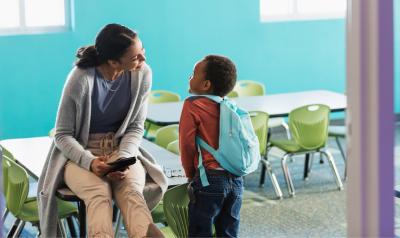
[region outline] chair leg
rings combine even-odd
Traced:
[[[25,223],[26,222],[22,221],[18,224],[18,226],[15,231],[15,232],[12,237],[15,238],[20,237],[20,235],[25,225]]]
[[[313,165],[314,159],[314,154],[316,153],[310,153],[310,161],[308,169],[308,173],[310,173]]]
[[[66,238],[68,237],[65,225],[64,219],[60,219],[59,221],[59,225],[62,236]]]
[[[22,221],[21,220],[17,218],[14,222],[14,223],[10,229],[6,236],[7,238],[12,237],[13,237],[17,229],[17,228]]]
[[[337,169],[332,155],[331,154],[328,150],[322,150],[321,153],[325,155],[328,160],[332,170],[334,177],[335,177],[338,189],[341,190],[343,189],[343,185]]]
[[[307,180],[308,178],[309,169],[310,159],[310,153],[306,153],[308,154],[305,154],[305,160],[304,167],[303,176],[303,180]]]
[[[115,233],[114,237],[117,238],[119,237],[119,233],[122,222],[122,214],[120,210],[118,208],[117,219],[115,229]]]
[[[285,179],[287,186],[289,194],[289,196],[293,197],[295,194],[295,192],[292,180],[290,174],[289,169],[287,165],[287,160],[289,156],[289,154],[285,154],[281,161],[281,165],[283,170]]]
[[[282,125],[284,128],[285,129],[288,140],[292,139],[291,138],[290,130],[288,124],[285,122],[283,122]]]
[[[261,159],[261,172],[259,184],[259,187],[263,187],[264,186],[265,178],[266,166],[263,159]]]
[[[73,219],[73,217],[71,216],[67,218],[66,218],[69,231],[70,231],[71,237],[77,237],[77,235],[74,224]]]
[[[6,207],[5,209],[2,216],[1,221],[2,224],[4,225],[5,220],[9,212],[9,211]]]
[[[340,142],[339,137],[335,137],[336,142],[342,156],[342,158],[344,161],[345,165],[344,180],[347,180],[347,159],[343,148]]]
[[[79,201],[78,204],[79,216],[78,214],[79,220],[80,237],[86,237],[86,208],[84,202],[85,201]]]
[[[263,167],[265,168],[264,171],[264,177],[265,175],[265,171],[266,169],[270,178],[276,195],[278,199],[282,199],[283,195],[281,189],[274,173],[272,169],[272,167],[268,160],[269,159],[266,159],[262,160]]]

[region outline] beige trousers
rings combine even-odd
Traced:
[[[145,183],[146,171],[138,159],[135,164],[131,166],[128,171],[128,175],[122,181],[112,181],[105,177],[100,178],[93,173],[80,167],[69,160],[65,166],[64,180],[68,187],[80,198],[85,202],[88,230],[88,237],[113,237],[114,235],[112,224],[112,199],[114,198],[117,205],[120,209],[122,214],[125,227],[128,233],[129,237],[145,237],[148,226],[153,222],[151,215],[143,196],[143,190]],[[111,132],[106,134],[91,134],[89,137],[88,148],[95,156],[105,155],[109,155],[108,162],[116,160],[118,152],[118,144]]]

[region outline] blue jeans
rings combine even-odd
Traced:
[[[213,171],[207,170],[207,177],[210,185],[206,187],[202,187],[199,176],[195,177],[189,186],[189,195],[190,199],[189,208],[189,229],[188,233],[189,237],[213,237],[213,224],[215,227],[216,237],[238,237],[239,230],[240,210],[242,202],[243,186],[243,181],[242,177],[235,176],[225,171]]]

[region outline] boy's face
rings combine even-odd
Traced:
[[[196,94],[206,94],[210,93],[211,89],[211,83],[210,81],[205,79],[206,74],[205,73],[205,68],[207,64],[207,62],[203,60],[201,61],[200,61],[195,65],[193,74],[190,78],[189,87],[190,85],[189,92],[189,93]]]

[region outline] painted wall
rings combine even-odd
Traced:
[[[183,97],[187,96],[188,78],[195,62],[207,54],[214,53],[226,55],[232,58],[238,67],[239,79],[251,79],[261,81],[266,85],[267,93],[275,93],[317,89],[326,89],[343,92],[345,87],[345,20],[337,20],[273,23],[266,24],[259,21],[259,8],[258,1],[240,0],[205,0],[201,1],[189,0],[148,0],[144,1],[128,0],[110,1],[104,0],[75,1],[75,29],[70,32],[41,35],[0,36],[0,139],[46,135],[54,124],[58,102],[65,78],[72,66],[76,49],[80,46],[92,43],[98,30],[105,24],[112,22],[118,22],[137,29],[145,45],[148,62],[153,70],[153,89],[165,89],[178,92]]]

